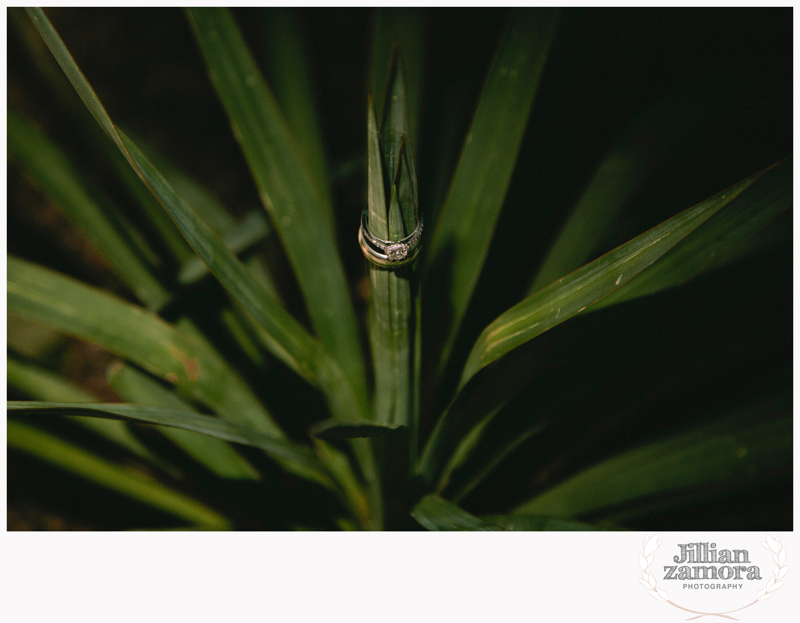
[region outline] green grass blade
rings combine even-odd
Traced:
[[[746,189],[757,182],[765,173],[761,172],[698,205],[683,212],[526,299],[502,315],[487,327],[479,337],[465,365],[459,390],[464,396],[458,396],[440,419],[428,441],[418,469],[428,483],[438,482],[453,450],[467,431],[490,412],[480,408],[481,401],[470,400],[470,394],[480,391],[482,384],[476,374],[491,363],[553,327],[588,308],[646,269],[712,217],[730,205]],[[504,384],[514,387],[516,377],[527,378],[523,370],[515,372],[507,379],[496,379],[499,395]],[[494,408],[505,403],[493,395]]]
[[[501,527],[477,518],[449,502],[435,495],[427,495],[414,507],[411,514],[422,526],[431,531],[505,531]]]
[[[362,405],[366,405],[366,380],[354,309],[332,229],[324,214],[323,201],[313,182],[306,162],[302,157],[274,97],[263,80],[228,9],[189,9],[189,15],[211,75],[250,167],[262,200],[294,269],[317,335],[343,369]]]
[[[245,263],[248,270],[253,276],[257,282],[261,284],[270,296],[276,300],[281,301],[281,296],[267,262],[261,257],[256,255],[248,259]]]
[[[218,439],[190,431],[165,426],[160,431],[190,456],[219,476],[225,478],[248,479],[259,479],[259,473],[228,444]],[[109,384],[119,397],[126,402],[143,405],[168,408],[188,412],[195,412],[192,407],[174,393],[147,375],[128,365],[119,362],[112,365],[108,372]]]
[[[232,307],[221,310],[220,319],[243,351],[253,362],[259,368],[264,365],[265,359],[257,343],[258,341],[270,352],[280,348],[279,344],[231,297]],[[245,261],[246,267],[255,280],[263,286],[269,296],[280,302],[281,298],[266,263],[258,256],[254,256]]]
[[[476,342],[465,366],[461,380],[462,387],[477,371],[511,350],[584,310],[634,278],[716,214],[727,207],[748,187],[765,174],[761,172],[668,220],[531,296],[500,316],[485,329]]]
[[[313,365],[304,365],[304,361],[313,359],[319,348],[311,337],[273,298],[226,246],[214,234],[208,226],[176,192],[164,177],[127,136],[120,132],[127,149],[136,163],[138,170],[174,220],[185,237],[197,251],[200,259],[229,291],[234,298],[273,336],[274,354],[303,376],[313,380]]]
[[[792,205],[793,195],[793,159],[790,157],[768,172],[755,184],[744,192],[727,208],[715,216],[646,271],[592,307],[592,311],[684,284],[718,262],[723,261],[751,236],[766,226]]]
[[[373,415],[386,413],[381,419],[388,420],[393,404],[394,379],[391,367],[382,363],[391,361],[393,350],[388,280],[388,271],[379,271],[370,266],[370,295],[369,326],[370,344],[372,352],[375,384]],[[372,232],[385,232],[388,238],[387,208],[382,171],[382,160],[378,132],[378,127],[373,102],[370,97],[368,104],[368,204],[369,214],[368,221]]]
[[[230,335],[239,347],[253,364],[258,368],[262,368],[265,363],[265,359],[247,323],[247,319],[253,320],[246,313],[239,309],[225,308],[220,313],[220,321],[226,328]]]
[[[483,368],[463,386],[441,416],[426,444],[416,470],[421,475],[424,482],[435,491],[441,491],[449,472],[459,467],[459,462],[473,452],[471,445],[478,440],[474,435],[481,435],[480,430],[486,425],[491,426],[491,422],[506,404],[529,384],[533,378],[542,373],[542,357],[531,358],[528,348],[522,347],[510,352],[496,365]],[[456,501],[452,494],[448,491],[447,498]]]
[[[792,417],[784,417],[743,427],[729,418],[675,437],[636,449],[603,462],[571,478],[515,509],[514,513],[541,515],[565,518],[574,517],[647,496],[662,494],[672,491],[746,480],[758,474],[791,462],[792,452]]]
[[[478,448],[472,449],[477,456],[468,457],[480,466],[476,473],[471,475],[471,478],[455,487],[449,487],[455,490],[451,494],[448,489],[447,495],[457,503],[488,477],[502,462],[531,437],[545,428],[544,424],[530,426],[522,432],[517,434],[511,439],[502,444],[497,444],[487,449],[482,443]],[[448,465],[449,470],[445,471],[443,478],[449,480],[452,469]],[[490,419],[497,414],[490,414]],[[466,468],[471,467],[467,464]]]
[[[265,9],[263,14],[266,38],[267,56],[271,80],[277,101],[289,127],[309,165],[311,175],[320,192],[324,214],[335,230],[335,225],[329,177],[319,117],[314,104],[315,100],[313,87],[297,16],[297,9],[279,7]]]
[[[311,431],[312,435],[320,439],[328,441],[337,441],[347,439],[385,436],[403,427],[395,425],[380,424],[366,420],[358,421],[323,420],[312,427]]]
[[[77,92],[81,99],[100,126],[116,145],[132,167],[136,170],[135,165],[125,149],[113,123],[100,102],[90,84],[80,70],[58,34],[40,8],[27,8],[26,10],[45,41],[48,47]]]
[[[177,193],[185,200],[216,235],[223,236],[236,226],[236,221],[225,206],[197,181],[191,177],[137,136],[126,132],[164,177]],[[158,206],[160,211],[166,215],[176,233],[181,237],[181,241],[186,244],[182,236],[157,200],[152,195],[147,188],[142,188]]]
[[[273,340],[273,354],[311,382],[317,384],[325,394],[335,415],[344,419],[358,418],[361,411],[361,403],[340,367],[323,346],[318,343],[266,290],[196,215],[125,134],[121,134],[132,157],[153,191],[159,198],[187,239],[215,276],[241,306],[263,327]]]
[[[420,319],[418,267],[415,263],[398,270],[386,270],[371,264],[369,268],[371,289],[370,314],[370,335],[375,376],[375,419],[380,423],[409,426],[411,460],[415,460],[419,389],[419,353]],[[380,135],[377,130],[375,112],[370,100],[368,108],[368,184],[369,190],[368,221],[370,230],[375,236],[387,240],[398,240],[411,234],[416,226],[419,213],[416,177],[408,111],[407,91],[402,61],[399,55],[394,58]]]
[[[176,260],[181,262],[192,254],[191,250],[168,216],[131,168],[125,157],[114,144],[110,143],[101,129],[89,116],[86,109],[75,96],[75,91],[55,61],[54,55],[63,54],[63,62],[74,63],[55,32],[38,8],[35,12],[37,17],[34,21],[42,36],[37,35],[30,20],[15,19],[32,60],[41,73],[47,80],[60,104],[71,113],[72,117],[80,122],[86,134],[110,164],[123,184],[142,209]],[[42,37],[49,38],[52,55],[43,44]],[[32,18],[35,10],[28,10]]]
[[[95,396],[73,385],[58,375],[38,366],[7,357],[7,381],[9,386],[21,391],[32,399],[49,402],[90,403],[99,401]],[[71,418],[76,422],[120,446],[153,463],[160,462],[128,429],[124,422],[118,421],[83,418]]]
[[[238,376],[197,338],[110,296],[14,258],[9,258],[8,308],[12,312],[102,345],[109,350],[130,359],[148,371],[174,383],[192,397],[212,407],[221,415],[269,432],[280,438],[283,434]],[[332,414],[341,419],[359,419],[363,408],[336,362],[264,289],[171,188],[134,145],[125,136],[127,146],[136,157],[137,171],[146,173],[148,183],[170,212],[176,222],[215,275],[249,314],[269,332],[277,356],[318,384],[328,399]],[[369,447],[357,445],[356,450],[367,482],[376,475]],[[330,467],[339,481],[348,476],[348,465]],[[378,503],[376,493],[370,501],[374,521],[381,525],[374,511]],[[88,305],[91,313],[82,313],[83,305]]]
[[[96,396],[74,385],[62,377],[37,365],[21,361],[9,355],[7,359],[7,381],[9,385],[21,391],[32,398],[43,401],[86,403],[97,402]]]
[[[772,344],[785,344],[785,323],[778,317],[785,295],[777,295],[775,277],[769,272],[786,261],[786,246],[778,254],[765,254],[749,266],[732,266],[720,274],[707,275],[687,287],[661,293],[611,312],[589,315],[526,344],[481,371],[462,392],[467,405],[482,402],[482,397],[469,391],[481,380],[483,387],[494,387],[492,380],[531,370],[526,387],[514,398],[521,385],[502,388],[495,400],[478,409],[478,417],[497,404],[509,403],[486,426],[467,460],[448,477],[443,495],[457,504],[477,486],[485,493],[495,480],[510,477],[509,465],[524,463],[528,472],[518,474],[522,482],[542,482],[579,461],[586,466],[588,452],[602,459],[601,448],[618,447],[627,436],[608,432],[627,430],[627,424],[643,425],[635,415],[658,409],[667,386],[672,397],[706,387],[701,393],[716,396],[721,407],[728,390],[713,389],[718,380],[743,365],[756,367],[746,375],[748,382],[762,386],[761,378],[778,360],[766,352]],[[705,416],[702,402],[690,401],[675,414],[687,423]],[[731,353],[728,335],[758,335],[746,352]],[[457,421],[469,426],[473,413],[459,406]],[[548,442],[534,440],[544,428]],[[737,392],[744,387],[737,381]],[[744,200],[748,190],[736,201]],[[763,361],[758,365],[744,362]]]
[[[363,410],[365,396],[352,389],[351,383],[343,382],[341,369],[331,358],[283,308],[269,297],[238,261],[213,234],[140,151],[112,122],[50,23],[41,11],[34,10],[29,12],[51,50],[87,106],[103,128],[107,132],[140,177],[159,199],[195,250],[234,297],[272,336],[279,347],[274,353],[288,365],[323,388],[336,415],[344,419],[358,417]],[[252,61],[243,45],[232,21],[225,21],[234,31],[237,53]],[[341,308],[333,297],[325,313],[333,311],[328,320],[342,320],[335,311]],[[328,270],[335,263],[330,260],[335,254],[319,264]],[[295,232],[305,229],[299,220],[294,228],[284,227]],[[345,296],[350,306],[346,284],[342,284],[340,295]],[[327,270],[320,270],[315,278],[330,276]],[[228,12],[222,11],[223,19],[231,20]],[[362,373],[359,388],[363,388],[365,383]],[[244,390],[243,395],[250,399],[249,390]],[[311,221],[311,214],[304,213]]]
[[[174,384],[179,391],[210,407],[225,418],[251,426],[265,433],[281,436],[281,432],[239,376],[213,351],[191,334],[166,322],[157,316],[105,292],[85,285],[59,274],[10,256],[7,267],[7,298],[8,312],[53,328],[62,332],[99,345],[113,353],[130,360],[153,374]]]
[[[398,49],[403,60],[405,77],[406,97],[409,125],[408,131],[414,145],[418,144],[421,94],[422,90],[422,64],[423,58],[421,9],[414,7],[378,7],[375,12],[370,75],[370,90],[374,98],[376,110],[381,111],[386,106],[387,85],[390,85],[394,51]]]
[[[93,189],[62,152],[41,133],[19,115],[9,108],[7,117],[8,147],[12,156],[35,181],[44,194],[57,203],[100,253],[114,272],[148,308],[158,309],[165,303],[169,296],[131,240],[127,238],[121,225],[124,219],[119,210]]]
[[[268,236],[270,232],[268,221],[262,211],[254,211],[243,218],[241,222],[233,226],[221,238],[222,243],[234,254],[238,255]],[[200,280],[208,273],[208,269],[199,256],[192,256],[181,267],[178,274],[178,281],[183,285],[190,285]]]
[[[147,187],[142,182],[136,171],[131,168],[126,158],[118,149],[116,145],[110,142],[98,131],[95,123],[95,134],[99,135],[96,143],[102,146],[103,154],[112,165],[118,177],[122,182],[141,208],[176,263],[180,263],[193,256],[193,251],[163,208]]]
[[[774,221],[755,233],[733,248],[717,261],[710,264],[705,270],[713,272],[737,265],[741,266],[761,256],[769,254],[777,250],[784,249],[791,247],[793,240],[793,219],[791,214],[784,216],[780,216]]]
[[[548,517],[519,514],[517,515],[495,516],[484,517],[485,521],[495,524],[509,531],[599,531],[603,529],[590,524]]]
[[[686,145],[694,134],[710,115],[716,101],[705,90],[695,88],[669,94],[652,104],[628,122],[599,165],[554,242],[528,292],[532,294],[583,265],[597,255],[592,253],[602,241],[620,212],[661,162],[680,146]]]
[[[430,292],[432,308],[452,310],[444,326],[442,353],[436,368],[437,377],[442,374],[486,257],[498,217],[503,204],[558,18],[558,11],[551,9],[518,9],[513,13],[488,76],[449,191],[430,241],[425,292]],[[450,283],[442,282],[446,275],[450,275]]]
[[[262,329],[262,341],[273,354],[310,381],[318,385],[326,396],[332,413],[340,419],[358,419],[363,411],[362,405],[340,367],[320,343],[311,337],[266,289],[225,246],[198,217],[129,138],[120,132],[125,145],[143,178],[170,214],[181,231],[215,276],[237,302]],[[344,489],[352,490],[348,465],[329,464],[329,468]],[[359,446],[357,451],[367,481],[375,469],[364,468],[373,461],[368,447]],[[290,462],[284,466],[299,473]],[[354,507],[354,512],[358,515],[360,510]],[[373,498],[370,506],[377,504]]]
[[[328,486],[332,485],[330,478],[322,469],[316,457],[309,448],[295,444],[289,441],[265,434],[253,428],[211,417],[169,408],[127,404],[80,404],[9,401],[7,405],[8,411],[27,416],[58,415],[68,415],[119,419],[172,427],[209,436],[215,439],[237,443],[262,449],[269,455],[277,459],[282,459],[303,468],[306,476]]]
[[[15,421],[7,421],[7,444],[11,447],[25,452],[98,484],[208,529],[227,529],[231,526],[226,519],[210,508],[147,477],[136,471],[119,466],[99,458],[88,452],[39,430]]]

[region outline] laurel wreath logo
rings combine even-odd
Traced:
[[[774,561],[776,565],[772,576],[765,587],[758,593],[757,601],[762,601],[771,598],[776,591],[784,585],[785,581],[783,580],[788,570],[788,565],[786,565],[786,552],[778,537],[774,538],[767,535],[765,541],[761,543],[764,548],[772,552]]]
[[[754,601],[742,607],[732,611],[715,613],[709,612],[698,612],[681,606],[669,599],[667,592],[657,586],[656,577],[647,569],[652,565],[655,553],[662,543],[657,534],[644,539],[638,558],[639,565],[642,570],[642,576],[638,581],[647,589],[649,594],[656,599],[667,603],[684,611],[698,615],[685,620],[693,620],[708,616],[713,616],[733,620],[737,618],[728,615],[745,609],[759,602],[771,598],[785,583],[784,579],[788,570],[786,562],[786,552],[779,538],[766,535],[766,540],[761,543],[763,547],[772,553],[775,565],[772,576],[764,587],[758,592],[757,597]]]

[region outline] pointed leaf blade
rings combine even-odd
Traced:
[[[7,440],[9,447],[23,451],[110,489],[191,522],[199,524],[206,529],[230,529],[229,521],[215,511],[192,499],[136,472],[103,460],[86,451],[39,430],[16,421],[8,421],[7,426]]]
[[[558,19],[558,11],[551,9],[519,9],[513,13],[488,77],[444,205],[430,241],[425,292],[436,298],[435,306],[453,310],[444,328],[443,349],[437,369],[437,375],[442,372],[481,271],[514,169],[518,153]],[[444,284],[437,281],[437,276],[451,273],[451,283]],[[449,301],[440,301],[445,290],[449,297]]]
[[[321,206],[332,227],[335,223],[327,165],[319,117],[316,110],[312,78],[308,64],[296,9],[283,7],[264,9],[264,23],[266,35],[267,55],[271,80],[281,110],[301,152],[309,164],[310,172],[320,192]]]
[[[272,457],[289,461],[293,464],[304,468],[307,476],[327,485],[331,484],[329,477],[320,467],[316,458],[307,447],[297,445],[286,440],[267,435],[249,427],[220,419],[169,408],[127,404],[78,404],[10,401],[6,404],[9,412],[30,416],[65,415],[119,419],[172,427],[209,436],[215,439],[237,443],[262,449]]]
[[[259,480],[258,471],[224,441],[194,432],[170,427],[162,427],[160,431],[187,454],[219,476],[225,478]],[[159,407],[170,408],[189,413],[195,412],[192,407],[174,393],[144,373],[128,365],[117,362],[112,365],[107,374],[110,386],[122,400],[131,403]],[[77,418],[85,421],[91,418]]]
[[[234,254],[218,239],[174,190],[128,137],[120,133],[129,152],[148,183],[192,246],[214,275],[233,297],[274,340],[270,345],[274,354],[297,372],[320,387],[326,395],[335,414],[345,419],[357,418],[362,409],[359,400],[339,365],[331,356],[267,291],[247,270]]]
[[[189,16],[212,78],[252,172],[265,207],[291,261],[316,332],[344,371],[362,404],[366,402],[366,380],[354,309],[330,222],[325,217],[320,196],[274,97],[265,83],[241,36],[232,16],[227,9],[189,9]]]
[[[9,313],[24,317],[93,343],[134,362],[156,375],[172,383],[188,395],[212,408],[221,415],[275,435],[283,435],[247,386],[228,364],[199,340],[185,331],[166,322],[154,314],[132,305],[110,294],[83,284],[54,272],[9,256],[7,268],[7,296]]]
[[[476,342],[462,374],[461,387],[478,371],[511,350],[584,310],[632,279],[647,268],[718,212],[727,206],[765,173],[761,172],[670,219],[529,297],[499,317],[485,329]]]
[[[391,70],[393,50],[398,50],[403,59],[406,79],[409,132],[412,142],[416,145],[418,141],[419,112],[422,88],[422,20],[421,9],[414,7],[379,7],[375,12],[375,20],[373,36],[370,85],[378,111],[383,111],[385,103],[386,86],[389,82],[388,75]]]
[[[302,375],[323,387],[335,412],[343,417],[356,417],[363,408],[365,396],[357,395],[358,405],[353,404],[351,384],[343,382],[341,369],[304,329],[264,290],[176,192],[130,139],[114,125],[53,27],[39,9],[28,11],[48,45],[77,91],[99,123],[109,135],[147,187],[155,194],[198,254],[236,299],[275,340],[274,354]],[[222,49],[220,59],[231,60],[223,52],[232,53],[241,63],[253,63],[228,13],[224,10],[210,13],[202,10],[197,13],[202,17],[211,18],[211,22],[203,22],[212,30],[218,18],[226,28],[233,50]],[[239,73],[231,77],[235,82],[235,87],[244,89],[246,80]],[[334,312],[327,320],[336,319],[335,297],[330,299],[334,307],[328,308],[324,313]],[[293,146],[279,139],[280,146],[291,151]],[[343,285],[339,293],[347,298],[347,288]],[[326,278],[327,268],[314,277]],[[334,266],[337,262],[322,262],[323,267]],[[219,37],[215,34],[210,38],[217,42]],[[366,382],[356,377],[356,384]],[[305,214],[313,221],[313,214]]]
[[[90,241],[108,263],[113,272],[135,293],[138,299],[152,309],[159,309],[169,299],[169,294],[157,279],[132,242],[119,225],[123,219],[121,212],[99,194],[69,161],[64,153],[17,113],[9,109],[7,118],[8,146],[12,155],[33,178],[42,192],[61,207],[70,219]]]
[[[7,357],[7,381],[9,386],[21,391],[28,397],[35,400],[50,402],[88,403],[98,402],[98,398],[71,384],[65,379],[50,371],[30,363],[20,361],[12,357]],[[158,464],[160,460],[138,440],[126,426],[124,422],[119,421],[84,418],[74,418],[73,420],[101,436],[152,463]]]
[[[606,234],[618,215],[646,180],[675,149],[686,144],[692,136],[711,114],[721,97],[709,88],[685,88],[661,98],[636,115],[625,125],[599,165],[554,242],[529,290],[532,294],[583,265],[597,255],[592,253]]]
[[[647,496],[686,488],[707,486],[722,482],[746,478],[791,461],[791,418],[784,417],[743,427],[737,419],[728,418],[674,437],[639,448],[609,459],[576,475],[517,508],[513,513],[542,514],[557,517],[570,518]]]
[[[396,425],[381,424],[365,420],[355,421],[325,420],[314,425],[311,430],[312,435],[320,439],[328,441],[337,441],[345,439],[376,437],[383,437],[399,430],[404,427]]]
[[[238,223],[229,228],[221,238],[222,243],[234,254],[238,255],[245,251],[252,246],[268,237],[270,232],[270,228],[265,215],[260,211],[254,211],[247,215]],[[183,263],[178,273],[178,281],[183,285],[190,285],[198,281],[208,274],[208,269],[199,256],[193,256]]]
[[[501,527],[477,518],[449,502],[435,495],[427,495],[413,509],[411,514],[422,526],[431,531],[506,531]]]
[[[715,216],[646,271],[590,308],[592,311],[681,285],[722,260],[755,233],[763,228],[792,205],[793,177],[793,158],[790,157],[763,176],[756,184],[724,210]]]

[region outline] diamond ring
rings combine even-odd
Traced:
[[[385,268],[396,268],[410,263],[415,259],[419,252],[423,227],[423,222],[420,216],[415,230],[407,237],[397,241],[388,241],[377,238],[370,233],[367,225],[368,213],[368,208],[364,209],[361,220],[358,239],[363,253],[372,263]]]

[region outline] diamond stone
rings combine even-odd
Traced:
[[[398,244],[393,244],[386,247],[386,255],[390,261],[398,261],[403,260],[407,256],[408,250],[408,245],[401,243],[396,243]]]

